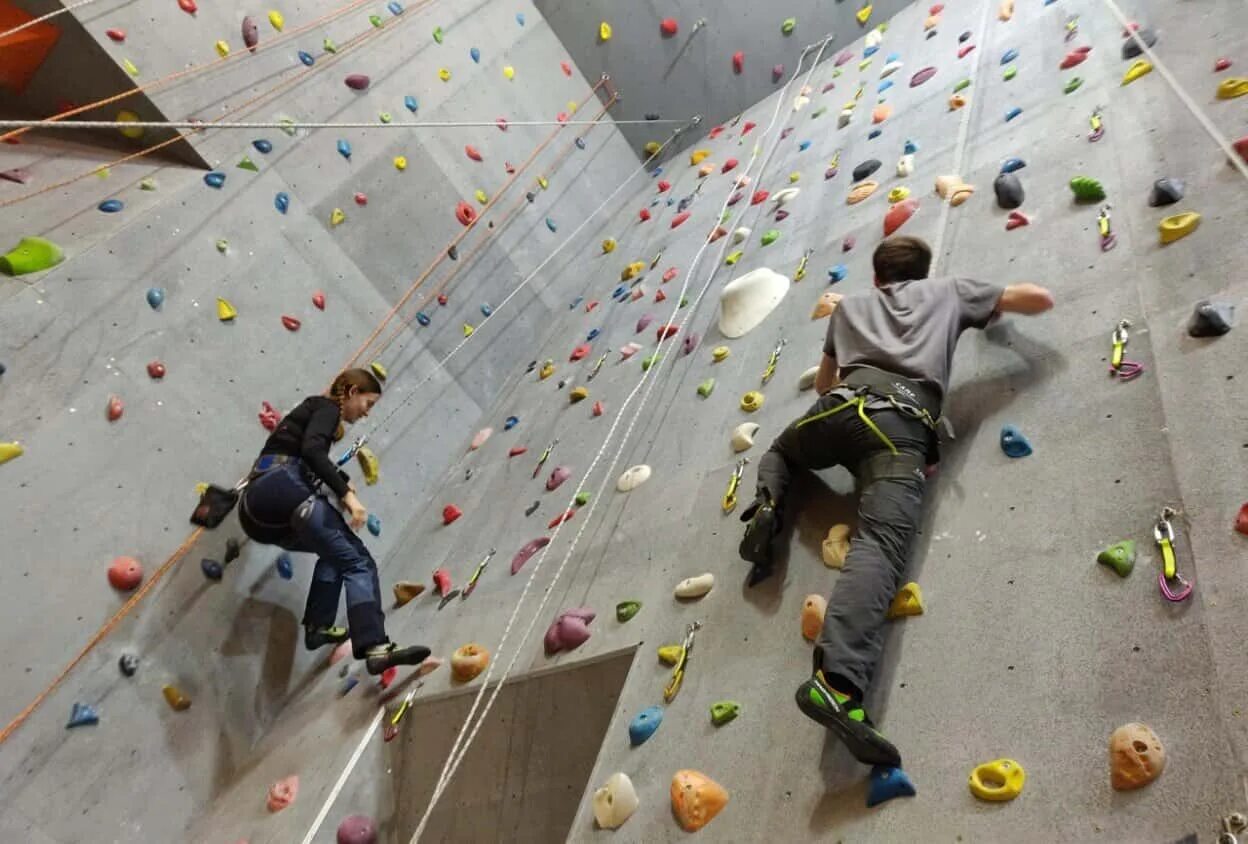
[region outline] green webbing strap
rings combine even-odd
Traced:
[[[796,423],[795,427],[799,428],[809,423],[829,417],[852,405],[857,405],[858,415],[871,431],[880,439],[894,456],[900,453],[892,442],[869,417],[865,411],[866,395],[858,395],[833,408],[818,413],[800,420]]]

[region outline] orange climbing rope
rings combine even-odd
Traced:
[[[522,173],[564,127],[560,126],[555,128],[538,146],[503,184],[502,188],[487,202],[478,216],[478,220],[458,233],[442,250],[437,253],[429,265],[423,270],[400,298],[389,310],[378,325],[349,359],[342,368],[349,368],[355,364],[417,290],[447,257],[447,250],[459,244],[477,224],[482,216],[491,209]],[[578,106],[584,105],[608,80],[604,75],[592,88]]]

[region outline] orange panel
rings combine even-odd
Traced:
[[[34,74],[46,59],[60,37],[61,32],[59,28],[49,23],[40,23],[4,38],[0,38],[0,85],[20,95],[29,83]],[[32,15],[14,6],[7,0],[0,0],[0,31],[6,31],[34,19]]]

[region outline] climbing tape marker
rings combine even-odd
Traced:
[[[664,699],[666,703],[671,703],[679,692],[687,666],[689,655],[693,647],[696,631],[702,627],[701,621],[695,621],[686,626],[686,634],[682,646],[680,656],[674,668],[670,679],[664,690]]]
[[[762,376],[762,384],[766,385],[774,375],[776,365],[780,358],[783,348],[787,343],[787,339],[781,338],[777,343],[770,356],[768,364]]]
[[[725,495],[722,500],[722,509],[725,514],[730,513],[734,510],[737,503],[737,490],[744,473],[746,465],[750,462],[748,457],[739,460],[736,465],[730,478]]]
[[[1117,240],[1116,235],[1112,233],[1110,214],[1111,206],[1107,204],[1100,209],[1098,216],[1098,228],[1100,235],[1100,247],[1102,252],[1106,252],[1112,250],[1116,244]]]
[[[1142,364],[1124,359],[1125,348],[1129,339],[1128,330],[1131,324],[1127,319],[1120,320],[1111,337],[1112,350],[1109,373],[1123,381],[1130,380],[1141,374],[1144,368]]]
[[[1190,596],[1194,585],[1178,573],[1175,552],[1173,545],[1174,533],[1170,519],[1176,515],[1176,511],[1168,506],[1163,508],[1154,528],[1154,537],[1161,551],[1163,564],[1163,569],[1158,578],[1160,592],[1165,599],[1171,602],[1181,602]],[[1170,581],[1177,581],[1180,587],[1178,591],[1171,590]]]
[[[461,593],[461,600],[466,600],[474,590],[479,579],[486,568],[489,562],[496,552],[496,548],[492,548],[481,561]]]

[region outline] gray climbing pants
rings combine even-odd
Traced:
[[[863,462],[889,449],[851,406],[834,414],[806,423],[796,420],[776,439],[760,461],[758,471],[759,494],[766,488],[782,517],[792,473],[798,470],[820,470],[842,464],[859,478],[860,494],[857,529],[844,564],[831,593],[823,627],[814,652],[815,668],[847,680],[861,693],[866,692],[881,652],[886,611],[902,581],[921,514],[926,481],[921,468],[893,477],[871,479],[863,486]],[[866,414],[899,451],[921,466],[928,446],[929,430],[920,422],[891,409],[867,409]],[[843,403],[850,393],[836,389],[818,400],[803,419],[808,419]]]

